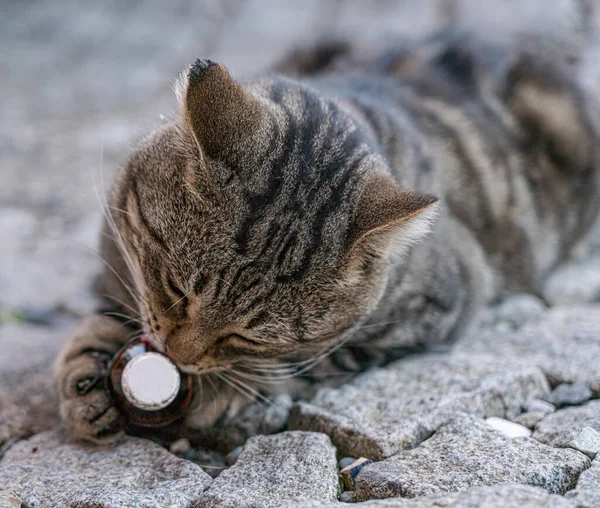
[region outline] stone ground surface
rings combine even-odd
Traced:
[[[91,283],[102,265],[95,253],[101,218],[100,197],[133,141],[173,111],[172,79],[186,65],[202,55],[224,62],[237,77],[259,72],[283,56],[291,46],[323,36],[345,35],[364,42],[389,34],[413,37],[428,33],[449,20],[494,39],[520,30],[549,34],[585,47],[591,64],[580,78],[591,87],[600,82],[600,11],[591,0],[347,0],[343,2],[252,0],[84,3],[62,0],[51,2],[3,2],[0,8],[0,67],[4,70],[0,91],[0,269],[0,506],[54,507],[187,506],[339,506],[336,460],[346,456],[373,459],[356,477],[356,491],[343,493],[342,500],[361,500],[364,506],[432,507],[519,506],[600,507],[600,455],[591,460],[600,418],[600,384],[600,227],[543,286],[543,301],[527,294],[513,297],[483,315],[479,332],[461,340],[451,353],[411,357],[365,374],[339,389],[324,389],[311,400],[296,402],[287,418],[290,400],[280,400],[275,409],[249,409],[240,428],[278,435],[254,438],[230,455],[182,446],[176,455],[151,442],[133,438],[113,449],[100,450],[73,443],[59,424],[51,366],[64,338],[79,318],[92,308]],[[534,430],[531,437],[509,440],[483,422],[489,416],[511,419]]]

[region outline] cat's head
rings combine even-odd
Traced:
[[[384,161],[374,150],[362,129],[341,106],[294,82],[281,78],[254,80],[242,86],[233,80],[223,66],[205,60],[197,62],[181,82],[179,120],[164,126],[142,141],[120,173],[112,195],[112,209],[136,282],[141,316],[147,323],[147,333],[176,359],[200,372],[230,367],[251,357],[260,359],[287,356],[301,349],[316,351],[339,341],[374,308],[384,289],[390,257],[401,253],[427,232],[435,214],[435,197],[400,189],[389,175]]]

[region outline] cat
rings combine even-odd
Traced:
[[[576,82],[578,59],[566,51],[530,40],[495,49],[467,36],[444,33],[418,43],[392,47],[375,54],[362,54],[349,44],[324,44],[291,56],[276,72],[240,83],[233,80],[223,65],[200,59],[181,78],[178,88],[179,115],[143,139],[117,174],[107,209],[100,251],[107,264],[100,283],[103,302],[96,314],[85,318],[63,349],[55,369],[62,417],[76,437],[99,443],[113,442],[122,436],[117,413],[104,389],[107,362],[130,337],[141,333],[199,379],[201,399],[186,421],[189,428],[208,428],[223,414],[234,414],[248,401],[235,388],[252,395],[278,390],[294,394],[296,377],[324,365],[349,373],[396,358],[408,350],[447,344],[468,330],[482,307],[511,292],[539,293],[540,283],[582,236],[597,217],[600,185],[596,104]]]

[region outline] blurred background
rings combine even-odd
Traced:
[[[501,38],[520,31],[539,32],[575,45],[594,45],[600,24],[600,16],[594,0],[210,0],[88,1],[1,1],[0,6],[0,183],[0,323],[25,322],[50,325],[59,315],[76,317],[90,309],[89,286],[101,263],[85,246],[96,249],[101,213],[96,191],[104,194],[119,163],[125,160],[132,143],[173,111],[175,104],[171,86],[179,71],[199,57],[210,57],[225,64],[236,78],[260,73],[282,57],[292,46],[324,36],[340,35],[364,42],[390,35],[412,38],[426,35],[449,23],[492,38]],[[11,331],[10,338],[3,327],[4,340],[18,340]]]

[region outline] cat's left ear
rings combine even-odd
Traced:
[[[438,213],[438,199],[434,196],[403,189],[398,186],[393,177],[385,173],[374,173],[369,176],[358,204],[355,218],[349,234],[350,254],[350,264],[356,263],[369,256],[386,257],[402,255],[413,245],[419,241],[430,231]]]
[[[259,102],[232,79],[225,67],[210,60],[197,60],[188,73],[183,99],[186,118],[203,152],[213,157],[224,155],[259,127],[263,113]]]

